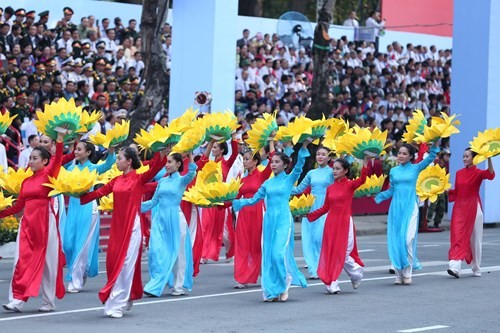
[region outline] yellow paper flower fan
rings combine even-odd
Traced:
[[[293,137],[293,136],[289,128],[285,126],[279,126],[278,129],[277,133],[275,137],[275,138],[277,141],[286,142],[292,141]]]
[[[330,121],[330,128],[325,132],[325,136],[322,145],[328,148],[333,151],[336,151],[336,144],[338,137],[339,137],[349,130],[349,124],[342,119],[332,118]]]
[[[208,140],[214,139],[221,142],[226,141],[230,139],[233,132],[238,128],[238,124],[237,119],[233,112],[227,110],[223,112],[218,112],[205,115],[201,120],[204,126],[206,135],[205,137],[205,141],[210,141]]]
[[[151,168],[149,167],[151,166],[142,164],[140,168],[136,169],[136,174],[142,174],[146,172]]]
[[[449,117],[445,113],[441,113],[441,117],[432,117],[431,126],[425,126],[423,134],[416,134],[415,142],[420,143],[428,143],[433,142],[442,138],[450,137],[452,134],[461,133],[456,126],[460,125],[460,121],[454,119],[458,116],[455,114]]]
[[[96,184],[106,184],[112,180],[113,179],[123,174],[122,173],[122,172],[118,170],[117,166],[115,163],[112,168],[107,171],[103,173],[98,175],[96,182]]]
[[[315,199],[314,195],[310,194],[304,194],[302,195],[296,198],[296,196],[291,199],[289,203],[290,209],[293,216],[304,215],[308,214],[309,213],[311,209]]]
[[[18,115],[15,115],[11,117],[9,112],[7,111],[6,110],[5,114],[0,114],[0,135],[1,135],[5,134],[6,130],[11,126],[12,122],[17,116]]]
[[[173,134],[174,133],[175,133],[180,135],[185,132],[192,127],[193,123],[194,119],[195,120],[198,113],[198,110],[194,110],[191,106],[190,108],[186,109],[184,113],[179,117],[174,119],[170,122],[168,126]]]
[[[114,127],[106,132],[106,135],[99,133],[90,136],[89,139],[92,143],[96,145],[101,146],[107,149],[111,146],[114,146],[126,140],[129,134],[130,125],[130,121],[122,121],[122,123],[116,123]]]
[[[371,176],[366,178],[366,180],[364,184],[357,188],[354,194],[354,198],[356,198],[375,195],[379,193],[381,190],[384,184],[386,177],[386,175],[376,176],[378,175],[373,175]]]
[[[202,169],[198,173],[196,180],[196,184],[203,184],[218,183],[222,182],[222,170],[221,163],[213,161],[208,161]]]
[[[313,131],[312,131],[314,123],[315,124],[313,120],[304,116],[300,116],[295,118],[294,122],[289,123],[287,127],[292,137],[293,144],[300,143],[304,142],[307,138],[312,137]]]
[[[336,145],[337,153],[343,153],[351,155],[362,160],[367,155],[372,157],[384,154],[386,145],[387,135],[387,131],[381,132],[377,127],[372,131],[368,128],[361,128],[356,126],[338,138]]]
[[[248,138],[246,142],[250,148],[254,151],[254,153],[258,152],[267,145],[268,139],[273,131],[276,131],[278,128],[276,120],[275,114],[263,114],[263,118],[258,118],[251,128],[248,132]]]
[[[7,174],[0,170],[0,186],[9,193],[16,196],[20,193],[22,182],[33,175],[33,171],[29,168],[26,170],[19,168],[17,171],[10,167],[9,166]]]
[[[416,190],[417,194],[422,201],[428,199],[432,202],[436,202],[438,195],[443,193],[447,190],[451,188],[451,184],[449,182],[449,174],[447,174],[445,169],[436,164],[436,165],[425,168],[419,175],[417,181]]]
[[[216,203],[221,203],[226,201],[230,201],[235,199],[242,184],[240,178],[227,182],[214,182],[202,184],[204,185],[199,188],[201,195],[213,204]]]
[[[180,153],[191,152],[203,144],[205,140],[205,132],[204,128],[201,128],[202,124],[201,124],[200,120],[196,120],[194,123],[192,128],[186,131],[172,149],[172,153]]]
[[[409,120],[405,128],[405,132],[403,135],[403,141],[410,144],[414,142],[416,138],[417,134],[424,134],[424,129],[427,124],[427,120],[424,114],[421,110],[414,110],[413,113],[413,118]]]
[[[473,139],[470,143],[471,150],[478,154],[474,157],[473,163],[478,164],[489,158],[500,154],[500,128],[496,128],[494,129],[488,129],[483,132],[479,132],[477,136],[473,138]]]
[[[81,133],[85,133],[91,131],[95,125],[103,116],[101,112],[99,111],[94,111],[90,113],[86,111],[82,111],[80,123],[80,129],[76,132]]]
[[[139,146],[142,150],[150,150],[154,152],[160,151],[164,149],[167,145],[166,141],[171,135],[170,129],[162,126],[158,124],[155,124],[150,132],[148,132],[143,129],[141,129],[134,139],[134,140]]]
[[[199,189],[199,186],[194,186],[185,191],[183,196],[183,200],[191,203],[195,205],[203,208],[207,208],[211,207],[215,205],[222,205],[222,203],[218,203],[214,204],[212,203],[202,195]]]
[[[12,196],[5,197],[2,191],[0,191],[0,212],[8,207],[12,206],[14,199]]]
[[[113,210],[113,203],[114,205],[113,197],[113,193],[112,193],[107,196],[104,196],[99,199],[99,205],[97,208],[101,211],[112,212]]]
[[[50,183],[43,184],[43,185],[53,189],[49,194],[49,196],[54,196],[60,194],[71,196],[78,197],[85,193],[89,192],[96,182],[98,174],[96,170],[90,171],[88,167],[83,169],[75,168],[73,170],[69,171],[62,167],[57,178],[49,177]]]
[[[64,136],[64,141],[68,141],[73,139],[79,129],[80,131],[80,123],[82,115],[82,106],[77,107],[72,97],[69,101],[61,97],[57,102],[53,102],[50,104],[45,105],[45,112],[37,111],[37,120],[33,121],[39,131],[56,141],[58,134],[58,129],[64,127],[68,129],[68,134]]]

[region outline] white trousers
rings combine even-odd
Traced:
[[[418,206],[416,203],[408,226],[406,238],[406,247],[408,255],[408,259],[409,265],[403,269],[395,269],[396,275],[398,279],[407,278],[411,278],[412,274],[413,262],[414,257],[413,250],[413,246],[416,236],[419,222],[418,217],[419,211]]]
[[[53,213],[51,208],[49,206],[49,223],[48,238],[41,288],[41,293],[43,305],[48,305],[55,308],[56,283],[58,270],[59,250],[59,240],[57,232],[57,225],[55,216]],[[16,305],[18,308],[22,309],[24,302],[14,298],[12,288],[12,278],[9,290],[9,302]],[[19,257],[19,245],[20,231],[18,234],[16,244],[14,263],[14,273]],[[22,220],[19,226],[19,231],[21,229]]]
[[[473,230],[471,236],[470,240],[473,259],[471,263],[473,273],[474,272],[480,272],[480,268],[482,255],[482,249],[483,227],[483,213],[481,207],[478,202],[477,211]],[[449,260],[449,269],[456,271],[460,274],[461,270],[461,260]]]
[[[354,246],[354,234],[353,221],[351,216],[350,221],[348,239],[348,244],[346,252],[346,257],[344,265],[344,269],[351,279],[351,281],[355,282],[361,280],[363,277],[363,267],[356,263],[354,259],[350,255]],[[329,291],[333,292],[340,291],[338,280],[331,283],[328,287]]]
[[[94,237],[94,233],[96,232],[98,217],[99,219],[99,212],[97,208],[97,204],[94,199],[93,204],[92,219],[91,224],[87,238],[71,269],[71,276],[72,280],[70,281],[68,286],[68,290],[81,290],[84,285],[84,280],[89,265],[88,260],[88,256],[91,244]]]
[[[194,246],[196,239],[196,234],[198,225],[197,221],[198,217],[198,209],[195,205],[191,205],[191,216],[189,226],[190,237],[192,244],[190,245]]]
[[[230,236],[229,233],[228,224],[227,224],[231,214],[232,214],[232,210],[230,208],[226,208],[228,209],[225,209],[224,228],[223,231],[223,243],[225,250],[226,254],[228,253],[232,246],[231,241],[229,237]]]
[[[177,258],[172,269],[172,271],[174,278],[174,284],[173,289],[176,291],[183,291],[183,287],[185,278],[186,266],[186,256],[185,249],[186,239],[188,228],[186,220],[184,215],[180,209],[179,213],[180,217],[179,221],[180,239],[179,248]]]
[[[139,215],[137,215],[135,219],[130,241],[123,267],[114,285],[109,297],[105,303],[104,309],[105,315],[110,315],[117,311],[121,311],[126,307],[129,300],[135,270],[135,266],[139,252],[140,247],[142,240],[141,224]]]

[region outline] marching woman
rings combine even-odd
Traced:
[[[130,310],[133,304],[133,300],[140,299],[143,293],[141,277],[141,258],[139,254],[141,250],[142,238],[140,219],[140,207],[144,191],[144,185],[154,177],[165,164],[166,149],[160,153],[156,153],[149,166],[149,170],[142,174],[137,174],[135,170],[141,167],[141,162],[136,152],[128,147],[119,151],[117,155],[117,168],[124,173],[113,179],[107,184],[95,191],[87,193],[80,198],[80,203],[85,204],[113,192],[113,210],[107,254],[106,258],[107,284],[99,291],[99,298],[105,305],[104,309],[105,314],[113,318],[121,318],[124,310]]]
[[[49,177],[57,177],[61,166],[63,151],[63,140],[65,133],[58,133],[55,156],[51,161],[51,156],[48,150],[42,147],[35,147],[30,155],[29,166],[34,173],[22,183],[21,190],[15,204],[0,213],[0,219],[18,213],[24,208],[24,213],[20,224],[17,238],[13,273],[9,295],[9,303],[2,306],[5,310],[17,312],[21,312],[25,303],[29,298],[38,296],[41,287],[43,303],[39,311],[48,312],[55,310],[55,297],[61,299],[64,295],[63,274],[62,270],[64,263],[63,256],[60,256],[61,250],[54,207],[49,196],[50,188],[42,185],[49,182]]]
[[[318,209],[310,212],[307,217],[310,222],[318,223],[321,216],[327,214],[325,223],[320,258],[319,256],[318,276],[325,285],[328,294],[338,294],[340,290],[338,282],[338,278],[343,268],[351,279],[352,285],[354,289],[358,288],[361,282],[363,275],[363,264],[358,254],[356,242],[355,231],[352,215],[352,202],[355,190],[365,182],[367,173],[366,162],[360,177],[354,180],[347,179],[350,169],[350,165],[345,159],[338,159],[334,162],[333,170],[334,183],[328,187],[324,200],[324,204]]]
[[[333,183],[333,174],[332,169],[327,165],[330,161],[329,155],[331,151],[325,147],[318,147],[316,154],[316,161],[319,167],[309,171],[300,184],[292,189],[292,196],[303,192],[311,185],[311,192],[315,198],[313,205],[311,209],[315,210],[323,206],[326,195],[327,188]],[[320,254],[325,222],[325,217],[320,217],[315,223],[311,223],[305,218],[302,219],[301,229],[302,241],[302,247],[304,258],[308,267],[309,273],[312,279],[317,279],[318,275],[317,271]]]
[[[399,285],[410,285],[412,282],[412,268],[419,269],[420,264],[417,258],[417,254],[418,210],[418,199],[416,193],[416,184],[419,173],[434,161],[439,150],[438,143],[438,139],[431,148],[428,156],[422,161],[415,164],[411,164],[415,157],[415,149],[412,145],[405,143],[399,148],[397,158],[399,165],[391,169],[389,174],[390,188],[378,194],[374,199],[377,204],[392,197],[392,199],[389,209],[387,228],[387,238],[389,257],[397,275],[394,284]]]
[[[229,260],[234,256],[234,229],[231,208],[217,207],[212,208],[201,208],[201,217],[203,233],[203,240],[202,263],[207,263],[208,259],[215,261],[219,261],[219,255],[223,242],[226,254],[226,259]],[[219,143],[212,139],[207,146],[206,154],[201,157],[204,163],[208,161],[208,154],[211,152],[214,157],[215,162],[220,162],[222,171],[222,180],[226,181],[230,169],[238,155],[238,144],[235,138],[235,134],[233,134],[233,138],[231,142],[231,155],[226,160],[224,157],[228,152],[228,147],[226,142]]]
[[[291,284],[298,285],[305,288],[307,284],[304,276],[298,269],[294,257],[294,238],[293,221],[289,205],[289,199],[294,184],[300,176],[306,157],[310,156],[306,147],[312,140],[306,140],[299,151],[297,162],[289,175],[285,171],[291,162],[289,157],[282,153],[276,153],[271,159],[271,168],[275,176],[264,182],[252,198],[233,200],[233,208],[239,212],[243,207],[254,205],[262,199],[266,199],[266,209],[263,220],[262,263],[262,277],[261,281],[263,292],[264,301],[269,302],[280,301],[285,302],[288,298],[288,290]]]
[[[168,176],[160,179],[152,199],[141,204],[141,211],[146,212],[157,206],[159,208],[153,218],[149,246],[149,254],[148,263],[151,279],[144,288],[144,294],[159,297],[168,283],[173,287],[172,296],[178,296],[186,294],[184,288],[191,291],[193,282],[193,267],[192,248],[189,231],[186,219],[180,207],[181,200],[186,187],[194,178],[196,173],[196,167],[190,154],[189,172],[183,176],[178,173],[183,171],[183,162],[182,155],[177,152],[167,157],[166,170]]]
[[[262,224],[265,206],[262,200],[251,206],[242,208],[237,214],[237,220],[235,230],[234,276],[236,283],[235,288],[240,289],[245,288],[249,284],[253,284],[257,283],[261,268],[261,256]],[[241,179],[242,185],[239,191],[238,198],[252,198],[261,186],[270,176],[272,172],[270,162],[261,172],[258,167],[261,161],[259,153],[252,154],[252,151],[248,151],[243,154],[243,162],[247,175]],[[271,139],[269,143],[270,149],[269,160],[274,154],[274,143]],[[270,137],[274,137],[273,133]]]
[[[450,237],[451,243],[449,254],[449,266],[448,273],[452,276],[459,278],[461,270],[461,261],[465,260],[468,264],[472,264],[473,277],[481,277],[481,272],[480,268],[482,253],[483,215],[479,192],[482,182],[486,179],[490,180],[494,179],[495,175],[491,158],[488,158],[488,170],[479,170],[473,163],[473,159],[477,154],[467,147],[463,155],[464,168],[456,172],[455,184],[454,189],[449,191],[449,201],[454,203],[451,221]]]
[[[85,205],[81,205],[79,198],[70,197],[63,237],[63,247],[66,258],[68,272],[66,279],[69,283],[67,290],[68,293],[78,293],[83,287],[88,277],[96,277],[98,273],[99,213],[97,208],[97,204],[95,200],[90,203]],[[91,142],[82,141],[77,144],[75,151],[75,163],[68,167],[68,172],[76,168],[81,170],[87,168],[91,171],[95,170],[99,175],[111,169],[116,160],[116,156],[114,152],[114,148],[110,148],[105,161],[101,164],[95,164],[90,161],[95,153],[95,147]]]

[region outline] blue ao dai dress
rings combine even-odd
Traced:
[[[262,199],[266,199],[266,210],[264,214],[263,229],[262,273],[262,286],[264,300],[278,298],[282,293],[286,292],[291,284],[305,288],[307,284],[304,276],[297,267],[294,256],[294,225],[289,205],[289,199],[294,185],[301,173],[306,159],[310,154],[307,149],[301,148],[298,155],[298,160],[291,173],[281,172],[265,182],[263,184],[252,198],[233,200],[233,207],[237,212],[246,206],[254,205]]]
[[[187,174],[182,176],[177,172],[160,179],[153,197],[151,200],[143,202],[140,209],[143,213],[150,210],[158,205],[157,213],[153,217],[149,247],[149,271],[151,278],[144,288],[144,292],[160,297],[168,282],[173,287],[176,283],[172,273],[179,256],[180,251],[184,251],[185,264],[185,271],[183,275],[184,279],[182,283],[184,288],[191,290],[193,283],[193,263],[191,243],[189,230],[184,215],[181,210],[180,205],[184,191],[187,186],[194,178],[196,174],[196,164],[190,163],[188,168],[189,170]],[[181,219],[185,219],[182,225],[185,229],[182,232],[186,234],[184,244],[184,248],[180,249],[181,241]]]
[[[324,215],[314,222],[316,223],[310,223],[305,216],[302,220],[301,227],[302,249],[305,261],[308,266],[308,270],[311,277],[317,277],[318,275],[317,271],[321,249],[326,215]],[[318,209],[323,206],[325,200],[327,188],[333,183],[333,170],[329,166],[325,166],[310,170],[300,184],[292,189],[292,195],[300,194],[305,191],[311,185],[311,193],[315,198],[311,211]]]

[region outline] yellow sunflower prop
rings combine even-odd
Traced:
[[[212,203],[202,195],[199,189],[199,187],[194,186],[185,191],[183,196],[183,200],[191,203],[195,205],[203,208],[207,208],[212,207],[215,205],[222,205],[222,203],[214,204]]]
[[[90,191],[90,190],[97,181],[97,177],[98,175],[96,170],[91,171],[87,168],[82,169],[76,168],[70,171],[66,170],[65,168],[61,168],[57,178],[49,177],[50,183],[43,184],[43,185],[53,189],[49,194],[49,196],[54,196],[60,194],[65,194],[63,195],[78,197]]]
[[[405,128],[405,132],[403,135],[403,141],[410,144],[414,142],[418,133],[421,135],[424,133],[424,129],[427,124],[427,120],[424,114],[421,110],[415,110],[413,113],[413,118],[409,120]]]
[[[230,201],[235,199],[242,184],[239,178],[228,182],[214,182],[203,185],[200,189],[200,193],[209,201],[214,204],[222,203],[226,201]]]
[[[224,112],[218,112],[205,115],[201,120],[202,127],[205,129],[205,141],[210,141],[212,138],[220,142],[229,140],[231,138],[232,134],[238,127],[238,123],[236,118],[233,112],[227,110]]]
[[[473,163],[478,164],[489,158],[500,154],[500,128],[496,128],[494,129],[488,129],[483,132],[479,132],[477,136],[473,138],[473,139],[470,143],[471,150],[478,154],[474,157]]]
[[[333,151],[336,151],[336,145],[337,139],[349,130],[349,124],[342,119],[338,119],[334,118],[330,120],[330,127],[325,133],[324,139],[322,145],[328,148]]]
[[[292,137],[292,143],[295,144],[304,142],[308,138],[313,136],[313,127],[315,123],[312,119],[307,118],[304,116],[295,118],[294,122],[289,123],[287,127]]]
[[[251,130],[248,131],[248,138],[246,142],[250,148],[255,153],[259,152],[263,148],[267,145],[268,139],[273,131],[279,130],[276,121],[275,114],[264,114],[262,118],[258,118],[252,126]]]
[[[17,171],[10,167],[9,167],[7,173],[0,171],[0,186],[9,193],[16,196],[19,195],[23,181],[27,178],[33,175],[33,171],[29,168],[26,170],[19,168]]]
[[[180,117],[176,118],[170,122],[168,126],[171,130],[172,133],[177,133],[181,134],[183,133],[192,127],[193,123],[193,122],[196,118],[198,111],[199,110],[194,110],[192,107],[185,110],[185,111]]]
[[[449,174],[447,174],[445,169],[438,165],[428,167],[421,172],[417,180],[416,190],[418,195],[422,201],[428,199],[432,202],[436,202],[438,195],[443,193],[447,190],[451,188],[451,184],[449,182]]]
[[[344,133],[344,135],[340,136],[337,141],[336,146],[337,153],[343,154],[343,153],[351,155],[362,160],[367,155],[373,157],[384,154],[386,145],[387,135],[387,131],[381,132],[377,127],[372,131],[368,128],[361,128],[356,126],[352,129]]]
[[[202,169],[198,173],[196,181],[196,185],[201,184],[217,183],[222,182],[222,170],[221,163],[213,161],[208,161]]]
[[[277,141],[286,142],[292,141],[293,137],[292,133],[288,127],[284,126],[279,126],[275,138]]]
[[[308,214],[309,213],[311,209],[315,199],[314,195],[310,194],[304,194],[299,197],[294,197],[290,200],[289,204],[291,212],[293,216],[304,215]]]
[[[196,120],[193,125],[193,127],[185,132],[181,137],[179,141],[172,149],[172,153],[180,153],[191,152],[196,149],[204,143],[205,139],[205,130],[201,128],[201,124],[200,120]]]
[[[452,135],[460,132],[456,126],[460,125],[460,121],[456,120],[457,115],[453,115],[448,117],[445,113],[441,113],[442,117],[432,117],[431,126],[425,126],[423,134],[416,134],[415,142],[420,143],[428,143],[433,142],[442,138],[450,137]]]
[[[160,151],[166,148],[167,144],[167,140],[171,135],[170,128],[161,126],[157,122],[149,133],[142,128],[133,140],[140,146],[141,150],[150,150],[154,152]]]
[[[71,141],[75,136],[77,131],[80,130],[80,125],[82,114],[82,106],[76,107],[73,98],[68,101],[61,97],[58,101],[45,106],[45,112],[37,111],[37,120],[34,120],[34,123],[40,132],[55,140],[57,139],[59,128],[67,128],[68,132],[64,137],[64,141]]]
[[[0,211],[5,209],[8,207],[12,206],[14,199],[12,196],[5,197],[3,193],[3,192],[0,191]]]
[[[11,126],[12,122],[17,116],[18,115],[15,115],[11,117],[9,112],[8,111],[4,113],[6,114],[0,114],[0,135],[4,134],[9,127]]]
[[[85,133],[91,131],[95,125],[103,116],[101,112],[99,111],[93,111],[92,113],[86,112],[88,111],[83,111],[81,115],[80,125],[80,129],[76,132],[81,133]]]
[[[120,143],[126,140],[129,134],[130,125],[130,121],[124,121],[121,123],[116,123],[114,127],[106,132],[106,134],[98,133],[89,137],[90,142],[96,145],[101,146],[107,149],[111,146],[115,146]]]
[[[101,211],[112,212],[113,210],[113,195],[112,193],[107,196],[104,196],[99,199],[99,205],[97,208]]]
[[[386,175],[376,176],[378,175],[373,175],[371,176],[366,178],[366,182],[355,191],[354,196],[356,198],[375,195],[379,193],[381,190],[385,181],[386,177]]]

